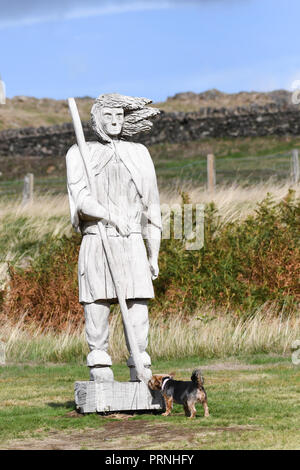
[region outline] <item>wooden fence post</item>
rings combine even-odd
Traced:
[[[6,361],[6,357],[5,353],[6,345],[4,342],[0,341],[0,365],[5,365]]]
[[[215,159],[214,154],[208,154],[207,157],[207,187],[209,192],[214,192],[216,183],[216,178]]]
[[[295,184],[299,182],[300,178],[300,173],[299,158],[299,154],[298,149],[294,149],[292,152],[291,163],[291,180],[293,184]]]
[[[29,203],[27,202],[32,202],[33,198],[34,177],[33,173],[28,173],[24,178],[23,197],[22,203],[25,204]]]

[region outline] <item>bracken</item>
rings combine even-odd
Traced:
[[[160,255],[160,276],[155,283],[156,297],[150,304],[152,315],[173,315],[179,312],[184,315],[193,315],[195,311],[206,304],[221,308],[224,313],[229,312],[236,317],[247,318],[262,306],[272,305],[273,314],[290,315],[299,312],[300,290],[300,199],[295,197],[294,191],[289,191],[286,197],[278,202],[274,202],[269,194],[257,207],[255,213],[240,220],[223,222],[214,204],[208,204],[205,213],[205,242],[203,250],[187,251],[181,240],[162,240]],[[39,257],[26,269],[17,269],[10,265],[10,281],[6,291],[1,296],[3,300],[2,314],[12,321],[23,317],[25,322],[37,321],[42,328],[53,328],[61,331],[67,326],[77,327],[83,324],[83,312],[78,300],[77,275],[77,261],[80,242],[80,235],[74,235],[70,238],[66,237],[47,240],[41,247]],[[187,201],[188,195],[182,194],[183,204]]]

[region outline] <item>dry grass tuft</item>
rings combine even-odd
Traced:
[[[224,358],[230,356],[238,356],[265,353],[271,353],[284,355],[289,354],[291,345],[293,341],[300,338],[300,318],[277,318],[273,316],[270,307],[269,310],[260,310],[251,318],[245,321],[232,319],[229,315],[223,316],[218,316],[211,309],[209,317],[207,310],[196,312],[194,317],[187,318],[180,314],[168,317],[156,316],[150,318],[150,333],[148,351],[153,360],[190,357],[211,358],[215,357]],[[44,331],[36,322],[25,325],[22,318],[16,323],[9,322],[3,323],[0,329],[0,339],[6,342],[6,355],[9,362],[23,362],[33,361],[42,363],[47,362],[83,362],[88,352],[83,326],[75,328],[70,327],[59,333],[50,330]],[[124,361],[128,356],[120,313],[111,315],[110,326],[110,338],[109,349],[114,362]]]
[[[237,184],[218,186],[214,194],[209,193],[205,187],[196,188],[192,185],[185,184],[185,187],[178,183],[178,187],[162,190],[160,193],[161,204],[180,204],[182,199],[180,194],[183,192],[187,193],[192,203],[198,203],[207,204],[214,202],[224,223],[239,219],[243,219],[254,212],[255,207],[259,203],[270,193],[275,203],[284,199],[291,188],[295,191],[295,197],[300,197],[300,185],[293,186],[289,183],[275,184],[270,181],[250,186],[242,186]]]

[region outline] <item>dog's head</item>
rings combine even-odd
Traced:
[[[164,378],[168,378],[172,379],[174,375],[175,374],[156,374],[152,376],[148,383],[149,388],[152,390],[161,390],[163,381]]]

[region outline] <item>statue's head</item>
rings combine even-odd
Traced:
[[[99,111],[99,116],[98,121],[104,132],[107,136],[113,139],[119,136],[121,133],[124,122],[124,112],[123,108],[102,107]]]
[[[117,138],[126,140],[141,132],[146,132],[150,130],[152,126],[150,119],[159,113],[159,109],[151,108],[145,105],[152,103],[150,99],[133,97],[117,94],[106,94],[98,96],[91,110],[91,126],[97,137],[100,141],[106,143]]]

